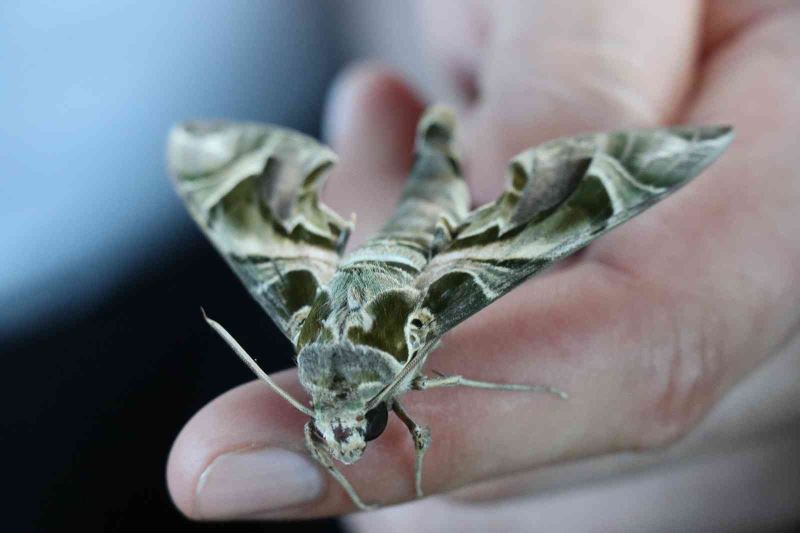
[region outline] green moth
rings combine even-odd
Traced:
[[[390,410],[408,427],[415,447],[415,493],[422,495],[422,461],[431,440],[430,430],[414,422],[397,399],[406,391],[458,385],[512,391],[543,391],[566,399],[566,394],[548,386],[488,383],[457,376],[427,376],[422,368],[444,333],[532,276],[667,196],[711,164],[733,140],[730,126],[684,127],[610,132],[555,140],[521,153],[509,162],[507,187],[496,201],[473,210],[454,146],[455,117],[451,111],[437,106],[428,109],[417,127],[414,162],[402,197],[391,218],[371,240],[347,254],[343,254],[352,224],[322,204],[319,197],[325,176],[335,161],[335,153],[306,135],[278,127],[252,123],[192,122],[174,127],[169,136],[168,159],[174,184],[193,217],[250,292],[295,347],[299,380],[312,399],[309,406],[280,389],[219,323],[205,318],[259,378],[311,419],[305,426],[305,443],[312,457],[327,469],[361,510],[368,507],[333,462],[352,464],[362,456],[368,442],[383,433]]]

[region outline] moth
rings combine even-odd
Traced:
[[[168,143],[168,162],[174,185],[195,220],[261,306],[294,345],[299,381],[312,399],[308,406],[279,387],[216,320],[205,319],[261,380],[310,419],[305,425],[305,444],[312,457],[338,481],[359,509],[369,509],[334,463],[352,464],[360,459],[368,443],[385,431],[390,410],[409,428],[415,449],[414,485],[417,496],[422,496],[422,461],[431,441],[430,430],[414,421],[398,400],[405,391],[460,386],[512,391],[541,391],[565,398],[567,394],[546,385],[500,384],[452,376],[424,374],[423,367],[444,333],[534,275],[669,195],[712,163],[732,141],[732,129],[726,126],[680,127],[620,131],[557,139],[520,153],[509,162],[506,187],[497,200],[473,210],[456,149],[454,112],[436,105],[428,109],[417,126],[414,161],[400,202],[384,227],[364,245],[344,255],[352,224],[321,203],[320,194],[326,174],[337,159],[332,151],[306,135],[280,127],[253,123],[190,122],[172,128]]]

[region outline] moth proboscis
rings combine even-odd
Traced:
[[[194,219],[262,307],[295,346],[299,381],[312,398],[309,406],[282,391],[219,323],[205,318],[257,376],[311,420],[305,424],[305,443],[311,455],[339,482],[358,508],[369,509],[333,462],[352,464],[361,458],[367,443],[383,433],[392,410],[411,432],[415,452],[414,483],[416,496],[422,496],[422,461],[431,441],[431,430],[416,423],[397,399],[405,392],[453,385],[511,391],[546,392],[565,399],[566,394],[549,386],[489,383],[457,376],[428,376],[422,372],[427,358],[447,331],[511,290],[515,286],[667,196],[711,164],[732,141],[732,129],[726,126],[684,127],[619,131],[558,139],[520,153],[509,164],[507,184],[498,200],[473,210],[454,144],[455,116],[449,109],[435,105],[426,112],[417,127],[414,162],[399,205],[381,230],[365,244],[345,255],[344,248],[353,225],[322,204],[319,197],[325,175],[335,161],[335,153],[308,136],[275,126],[251,123],[191,122],[173,128],[169,136],[168,161],[175,186]]]

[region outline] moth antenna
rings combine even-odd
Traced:
[[[206,315],[205,311],[201,308],[205,321],[218,333],[240,358],[256,375],[259,378],[265,382],[277,393],[294,407],[298,410],[312,418],[314,417],[314,412],[295,399],[272,380],[258,365],[254,359],[250,356],[224,327],[220,324]]]

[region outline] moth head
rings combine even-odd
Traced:
[[[388,409],[386,403],[382,403],[366,412],[358,412],[336,413],[329,411],[318,412],[312,422],[312,428],[316,438],[323,443],[330,454],[337,460],[345,464],[351,464],[357,461],[362,455],[368,442],[380,436],[386,427],[388,420]]]
[[[392,356],[380,350],[363,345],[342,344],[312,344],[304,347],[298,356],[298,369],[300,382],[311,396],[314,413],[313,428],[316,438],[323,443],[334,458],[346,464],[351,464],[359,459],[366,447],[367,442],[380,436],[386,426],[388,418],[388,406],[385,401],[373,406],[367,405],[387,384],[391,383],[402,365]]]

